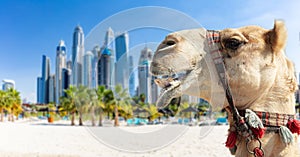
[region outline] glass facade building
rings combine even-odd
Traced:
[[[158,88],[154,81],[154,77],[149,73],[150,67],[150,62],[152,59],[152,50],[146,47],[141,51],[140,59],[139,57],[138,74],[139,84],[138,91],[138,95],[143,94],[145,94],[146,98],[146,102],[151,103],[155,103],[157,99],[158,95]]]
[[[62,86],[63,78],[62,79],[63,72],[63,68],[66,68],[66,47],[63,40],[62,39],[59,43],[59,44],[56,49],[56,63],[55,80],[55,102],[58,106],[59,102],[59,99],[62,95],[63,97],[63,84]]]
[[[72,84],[75,86],[82,84],[82,80],[83,74],[82,70],[83,70],[82,66],[83,61],[84,49],[84,36],[83,29],[79,26],[77,26],[74,31],[73,36],[72,56]]]
[[[129,37],[127,32],[126,32],[117,36],[115,40],[116,57],[115,70],[115,84],[121,84],[124,89],[127,88],[128,88],[128,78],[129,72],[128,63],[128,59],[129,41]]]
[[[110,59],[111,54],[111,51],[107,48],[106,48],[102,51],[101,56],[98,62],[98,85],[103,85],[107,88],[109,88],[111,84],[111,71],[110,67],[111,63],[111,57]]]
[[[89,88],[92,88],[92,79],[93,71],[92,73],[93,67],[94,56],[93,53],[91,51],[87,51],[85,55],[84,54],[83,67],[83,85]]]

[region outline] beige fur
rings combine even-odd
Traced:
[[[236,29],[225,29],[220,31],[221,41],[225,58],[224,60],[229,78],[229,82],[236,105],[240,109],[250,109],[258,111],[272,112],[290,114],[295,114],[295,102],[294,93],[297,87],[294,71],[294,65],[285,55],[284,51],[287,37],[286,30],[283,21],[275,21],[274,28],[269,30],[256,26],[248,26]],[[217,79],[213,77],[208,60],[207,50],[201,51],[205,38],[201,30],[187,30],[169,34],[158,48],[153,60],[151,67],[151,72],[156,75],[164,75],[178,72],[186,70],[197,71],[197,75],[191,86],[183,89],[183,93],[198,96],[206,99],[214,106],[218,105],[212,100],[214,94],[220,92],[216,90],[218,85]],[[298,144],[297,142],[287,145],[281,142],[279,134],[269,133],[262,138],[263,148],[265,151],[265,157],[290,157],[299,156]],[[244,139],[239,139],[236,156],[243,157],[252,156],[247,152]],[[234,50],[226,48],[225,41],[233,38],[244,43],[238,49]],[[175,44],[166,44],[170,40],[175,42]],[[295,141],[297,141],[297,137],[295,133]],[[224,105],[227,106],[227,100]]]

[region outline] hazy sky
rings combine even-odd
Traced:
[[[42,55],[45,54],[51,58],[51,73],[54,73],[55,56],[56,52],[55,50],[60,40],[64,40],[67,47],[68,58],[70,58],[72,42],[72,37],[75,26],[79,24],[83,27],[84,33],[88,34],[94,27],[105,19],[121,11],[137,7],[148,6],[157,6],[166,7],[180,11],[193,18],[203,26],[208,29],[221,29],[229,27],[238,27],[246,25],[259,25],[266,28],[271,29],[273,26],[274,19],[281,19],[285,20],[288,30],[287,56],[292,59],[296,66],[298,73],[300,68],[299,54],[300,46],[299,38],[300,26],[300,1],[281,1],[283,0],[263,2],[258,0],[245,2],[246,1],[232,0],[208,1],[191,0],[187,1],[183,0],[153,0],[149,1],[133,0],[96,1],[64,0],[0,0],[0,80],[5,79],[10,79],[15,80],[17,89],[21,92],[22,97],[32,102],[36,102],[36,78],[41,75],[41,65]],[[130,48],[145,42],[159,42],[167,32],[149,30],[134,35],[129,33],[130,39]],[[96,44],[102,44],[102,41]]]

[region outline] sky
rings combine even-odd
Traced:
[[[299,39],[300,25],[300,2],[291,0],[287,2],[282,0],[266,1],[255,0],[251,1],[227,0],[211,1],[187,0],[153,0],[149,1],[137,0],[130,0],[98,1],[90,0],[88,1],[80,0],[0,0],[0,80],[5,79],[13,79],[16,83],[16,89],[21,92],[21,96],[31,102],[36,102],[36,78],[41,75],[42,54],[49,56],[51,60],[51,73],[54,73],[55,57],[56,53],[55,49],[61,39],[66,42],[68,59],[70,58],[72,42],[72,37],[74,29],[77,25],[81,25],[86,35],[93,31],[98,24],[104,21],[108,18],[125,10],[145,6],[156,6],[169,8],[181,12],[194,19],[204,27],[208,29],[220,30],[226,28],[235,28],[247,25],[258,25],[270,29],[273,27],[274,19],[281,19],[285,21],[288,32],[288,39],[286,51],[287,56],[295,63],[296,71],[300,72],[300,43]],[[136,30],[129,33],[130,43],[130,47],[134,48],[141,47],[149,42],[159,43],[169,31],[163,30],[145,29],[141,31]],[[155,50],[155,44],[149,44],[153,50]],[[123,19],[122,22],[126,23],[126,19]],[[96,43],[101,45],[103,41]],[[178,20],[175,18],[170,21]]]

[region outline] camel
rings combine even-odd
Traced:
[[[247,26],[235,29],[230,28],[218,31],[219,40],[214,44],[220,48],[221,58],[224,64],[226,71],[226,76],[236,108],[239,110],[241,115],[254,113],[253,117],[258,117],[261,126],[257,125],[257,128],[264,131],[264,135],[256,135],[255,140],[251,141],[247,145],[247,138],[238,133],[233,141],[225,144],[231,145],[231,153],[239,157],[250,157],[254,156],[275,157],[290,157],[299,156],[298,135],[300,132],[300,123],[294,119],[295,111],[295,98],[294,94],[297,88],[294,67],[293,63],[287,58],[284,51],[287,38],[287,33],[284,22],[275,19],[274,28],[270,29],[265,29],[258,26]],[[228,112],[229,128],[229,134],[237,129],[236,128],[229,105],[224,96],[224,91],[212,59],[207,38],[208,31],[202,28],[197,29],[185,30],[172,33],[167,36],[158,47],[153,58],[150,69],[151,73],[157,77],[166,76],[155,80],[156,84],[162,88],[160,96],[157,102],[157,108],[165,108],[172,98],[178,97],[184,94],[195,96],[202,98],[209,102],[213,108],[221,103]],[[256,153],[256,148],[260,146],[261,141],[261,148]],[[255,131],[250,131],[253,135]],[[289,136],[285,136],[287,132]]]

